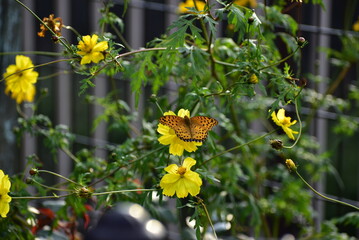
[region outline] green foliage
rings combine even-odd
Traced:
[[[177,225],[183,239],[197,238],[202,239],[205,233],[213,232],[212,226],[231,226],[216,233],[220,239],[243,235],[277,239],[287,232],[298,238],[319,239],[350,239],[349,234],[339,233],[338,225],[350,225],[358,227],[358,215],[354,213],[323,222],[321,232],[316,232],[314,228],[314,217],[317,211],[311,207],[312,196],[301,180],[288,172],[285,166],[285,159],[293,159],[307,180],[315,182],[324,174],[335,177],[340,185],[341,181],[337,171],[331,164],[329,152],[321,152],[322,148],[307,128],[317,116],[318,110],[334,111],[339,115],[337,123],[333,130],[337,133],[352,136],[358,132],[358,121],[348,113],[359,103],[359,86],[350,86],[349,100],[307,88],[299,81],[302,77],[300,70],[301,50],[308,42],[300,43],[297,37],[298,25],[292,17],[281,12],[287,2],[282,0],[271,6],[259,6],[261,11],[257,12],[229,1],[217,1],[219,5],[207,3],[203,11],[190,6],[190,12],[181,15],[167,28],[167,33],[146,44],[146,48],[132,50],[122,35],[125,27],[123,19],[111,11],[113,4],[109,3],[101,10],[102,16],[99,23],[103,33],[98,40],[108,42],[109,48],[103,52],[105,58],[98,63],[81,65],[76,43],[70,45],[66,54],[73,71],[85,78],[79,81],[79,94],[86,94],[86,106],[97,106],[103,110],[91,123],[92,132],[104,122],[112,142],[106,142],[102,145],[91,146],[75,143],[74,135],[67,126],[53,124],[51,118],[42,114],[35,101],[34,115],[26,116],[23,112],[15,130],[19,141],[26,132],[39,137],[39,144],[54,155],[61,149],[75,162],[69,176],[45,172],[61,179],[57,185],[49,186],[41,171],[45,164],[35,155],[28,156],[27,162],[29,166],[40,170],[29,178],[36,191],[35,197],[46,196],[65,199],[61,208],[56,210],[52,231],[56,231],[56,224],[63,220],[71,223],[87,214],[89,204],[101,213],[120,202],[132,202],[141,204],[157,219]],[[169,154],[169,146],[159,144],[158,119],[163,113],[172,110],[176,113],[181,108],[190,110],[191,116],[200,115],[216,118],[219,123],[196,151],[186,152],[180,157]],[[164,196],[159,184],[166,166],[174,163],[181,165],[185,157],[193,157],[197,164],[191,168],[200,175],[203,183],[199,196],[177,199],[176,208],[171,198]],[[34,216],[27,208],[29,201],[13,198],[8,219],[0,221],[1,237],[8,237],[11,230],[18,239],[28,239],[30,226],[24,224],[16,225],[17,218],[34,220]],[[324,49],[334,61],[336,69],[348,71],[358,60],[358,52],[350,49],[359,39],[346,36],[342,38],[342,51]],[[275,126],[270,115],[281,108],[286,108],[286,116],[301,123],[289,127],[295,131],[302,131],[298,141],[292,142],[283,131],[285,127]],[[94,87],[99,74],[106,74],[112,88],[105,97],[90,96],[89,89]],[[29,196],[23,174],[12,177],[11,197]],[[135,106],[144,100],[144,108],[139,115],[126,100],[125,96],[135,94]],[[305,74],[312,84],[331,83],[335,81],[311,74]],[[286,147],[279,149],[272,149],[270,143],[274,138]],[[119,80],[129,82],[131,92],[122,89]],[[218,26],[228,27],[224,36],[218,37]],[[105,154],[99,157],[96,150],[104,150]],[[129,1],[125,1],[125,14]],[[323,5],[322,1],[311,1]],[[27,230],[21,233],[23,225]]]

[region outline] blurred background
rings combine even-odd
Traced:
[[[332,94],[347,100],[351,85],[358,84],[358,62],[349,63],[343,73],[332,67],[333,59],[328,58],[323,48],[330,48],[340,51],[344,48],[340,38],[345,34],[359,36],[359,32],[353,31],[353,25],[359,16],[359,5],[357,0],[345,0],[341,1],[323,1],[326,8],[308,3],[301,4],[288,2],[288,8],[283,11],[291,15],[299,24],[298,36],[303,36],[309,43],[302,51],[302,60],[301,69],[295,70],[302,72],[303,76],[318,75],[322,78],[334,79],[341,74],[345,76],[340,87]],[[46,100],[41,102],[37,111],[50,117],[54,123],[67,125],[75,135],[73,153],[84,147],[93,146],[98,157],[106,157],[104,145],[112,143],[119,144],[125,140],[121,134],[108,134],[105,124],[100,125],[96,130],[92,130],[91,122],[100,113],[102,108],[87,104],[85,95],[78,96],[81,76],[69,73],[59,75],[37,83],[37,90],[48,89]],[[311,134],[317,138],[321,147],[315,154],[320,154],[330,149],[335,153],[331,157],[331,162],[341,179],[323,176],[313,185],[319,190],[333,196],[341,196],[343,200],[359,206],[359,136],[358,132],[344,138],[337,135],[332,129],[339,117],[334,110],[319,110],[310,128]],[[0,84],[0,107],[0,167],[10,175],[24,170],[26,166],[26,157],[35,153],[44,163],[44,168],[51,169],[66,176],[71,170],[72,161],[62,152],[57,152],[57,161],[61,164],[56,164],[51,153],[43,150],[42,140],[28,135],[22,139],[17,139],[12,130],[17,124],[16,102],[4,94],[4,84]],[[55,52],[64,50],[53,43],[49,37],[43,38],[38,37],[39,22],[13,0],[1,0],[0,11],[0,52],[29,52],[24,55],[30,56],[35,65],[54,60],[56,57],[31,54],[31,51],[46,51]],[[170,23],[178,17],[177,11],[179,0],[131,0],[124,18],[124,35],[132,49],[146,47],[145,43],[164,34]],[[98,24],[101,15],[99,11],[103,6],[103,1],[97,0],[23,0],[25,4],[42,18],[54,13],[56,17],[61,17],[65,25],[74,27],[81,35],[88,35],[99,31]],[[318,213],[316,221],[344,214],[348,209],[339,205],[324,204],[322,200],[314,199],[313,204]],[[134,98],[130,93],[129,81],[121,79],[119,83],[120,94],[134,111],[138,111],[139,120],[148,102],[150,91],[141,98],[139,108],[135,109]],[[38,68],[41,77],[57,72],[70,70],[66,64],[57,63],[45,68]],[[95,81],[96,87],[90,90],[95,96],[105,96],[109,88],[107,81],[97,77]],[[15,55],[0,55],[0,69],[3,74],[8,65],[14,63]],[[327,87],[327,82],[308,81],[308,87],[323,93]],[[124,0],[113,0],[114,6],[113,11],[121,17],[124,11]],[[64,29],[62,33],[69,42],[77,44],[78,40],[75,34]],[[346,113],[359,123],[359,107],[354,111]],[[219,35],[226,33],[228,27],[220,24],[218,32]],[[310,111],[303,106],[301,114],[305,116]],[[140,120],[137,125],[140,130]],[[272,0],[265,3],[271,4]]]

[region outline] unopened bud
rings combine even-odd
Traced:
[[[77,190],[77,195],[82,198],[86,198],[86,199],[91,197],[94,191],[92,188],[82,187]]]
[[[281,140],[277,139],[271,139],[270,141],[270,145],[273,146],[271,147],[277,150],[279,150],[283,148],[283,142]]]
[[[249,79],[249,82],[252,84],[257,84],[259,82],[258,78],[256,74],[252,74]]]
[[[29,174],[33,176],[34,175],[38,174],[38,169],[34,168],[33,168],[29,170]]]
[[[33,180],[33,179],[29,177],[25,179],[25,183],[28,184],[32,184]]]
[[[297,167],[294,162],[290,159],[287,159],[285,162],[287,167],[290,171],[294,171],[295,172],[297,171]]]
[[[304,37],[299,37],[298,36],[297,41],[298,46],[303,47],[308,43]]]

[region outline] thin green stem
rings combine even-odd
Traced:
[[[283,146],[283,148],[285,148],[289,149],[294,147],[298,142],[301,136],[302,130],[302,122],[299,114],[298,107],[298,102],[297,102],[299,94],[302,90],[304,88],[302,88],[295,99],[295,108],[296,114],[299,124],[299,133],[294,143],[290,146]]]
[[[39,182],[34,179],[32,179],[30,180],[40,186],[42,186],[42,187],[50,190],[59,191],[71,192],[73,190],[68,189],[64,189],[51,187],[43,184]]]
[[[316,194],[321,197],[329,201],[341,204],[355,209],[359,211],[359,207],[357,207],[351,204],[338,200],[328,197],[315,190],[308,182],[304,180],[304,178],[300,175],[298,171],[295,171],[296,173],[303,182]]]
[[[67,26],[63,25],[63,28],[70,30],[74,33],[75,33],[75,35],[79,38],[83,37],[80,35],[82,34],[79,34],[77,30],[70,26]]]
[[[162,146],[158,148],[146,154],[145,154],[138,158],[126,164],[121,165],[119,166],[111,172],[103,177],[94,182],[87,186],[89,187],[93,186],[97,184],[107,178],[111,176],[121,169],[122,168],[134,163],[158,151],[162,149],[167,146]]]
[[[143,52],[156,51],[167,50],[167,48],[163,47],[160,47],[156,48],[152,48],[140,49],[129,52],[123,53],[124,54],[120,54],[114,58],[117,58],[115,59],[120,58],[131,55]]]
[[[61,195],[45,196],[35,197],[37,196],[32,196],[16,197],[11,197],[11,198],[16,200],[25,199],[31,200],[44,199],[52,199],[56,198],[56,199],[65,197],[75,194],[73,193],[68,193],[70,194]]]
[[[64,147],[61,147],[61,150],[67,154],[72,160],[78,164],[79,162],[80,164],[80,161],[77,157],[72,154],[70,150]]]
[[[300,46],[296,46],[298,47],[290,54],[286,57],[280,60],[279,61],[269,65],[263,67],[258,69],[258,71],[264,70],[264,69],[272,67],[277,65],[287,60],[293,56],[301,47]]]
[[[36,170],[40,173],[46,173],[51,174],[55,176],[63,179],[67,181],[80,186],[82,187],[84,186],[74,181],[59,174],[51,171],[45,170]]]
[[[213,224],[209,213],[205,204],[204,205],[204,201],[200,198],[196,196],[196,197],[203,208],[207,218],[212,229],[214,237],[216,238],[214,239],[218,239],[218,237],[217,237],[215,229]]]
[[[62,53],[57,52],[53,52],[37,51],[21,51],[17,52],[0,52],[0,56],[5,55],[17,55],[21,54],[26,55],[36,55],[53,56],[62,56]]]
[[[23,72],[27,70],[33,69],[44,66],[49,65],[55,63],[66,61],[70,61],[75,59],[60,59],[58,60],[57,60],[49,62],[42,64],[36,65],[32,67],[26,68],[21,70],[8,75],[8,76],[5,77],[0,80],[0,82],[4,81],[7,78],[13,75]]]
[[[109,194],[121,193],[130,192],[134,192],[143,191],[141,192],[150,191],[157,191],[157,189],[131,189],[129,190],[125,190],[109,191],[107,192],[93,193],[92,196],[106,195]]]
[[[233,151],[237,149],[241,148],[259,140],[266,137],[266,136],[270,135],[276,131],[277,130],[272,130],[272,131],[258,137],[248,142],[234,147],[226,150],[215,155],[205,161],[200,165],[199,166],[200,168],[203,164],[204,165],[211,160],[227,153],[231,151]]]

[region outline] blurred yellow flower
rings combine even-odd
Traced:
[[[107,41],[97,42],[99,37],[95,34],[91,35],[93,36],[87,35],[88,36],[83,36],[82,39],[77,46],[80,51],[76,53],[82,56],[82,58],[80,64],[84,65],[92,62],[97,63],[105,58],[104,53],[105,50],[108,49],[108,43]]]
[[[174,130],[168,126],[162,124],[158,124],[158,128],[157,129],[158,133],[162,134],[164,136],[159,137],[158,141],[162,144],[165,145],[170,145],[169,149],[169,153],[174,155],[181,156],[182,156],[185,149],[188,152],[193,152],[197,150],[197,146],[201,146],[203,142],[186,142],[177,137],[177,136]],[[178,112],[178,116],[183,117],[188,116],[186,117],[190,118],[190,114],[189,110],[181,109]],[[170,111],[164,113],[165,117],[167,115],[176,115],[174,112]]]
[[[178,12],[181,13],[190,13],[190,10],[187,8],[195,8],[196,5],[198,11],[203,11],[205,7],[205,3],[202,1],[198,0],[187,0],[184,2],[180,2],[178,9]],[[193,2],[195,1],[195,3]]]
[[[10,190],[11,184],[8,175],[4,175],[4,173],[1,169],[0,171],[0,214],[3,218],[7,217],[7,213],[8,213],[10,208],[9,203],[12,199],[8,194]]]
[[[168,174],[164,175],[160,182],[160,186],[163,190],[163,194],[167,196],[173,196],[176,192],[177,198],[182,198],[187,197],[189,192],[192,196],[196,196],[200,191],[200,186],[202,185],[202,181],[198,173],[192,171],[189,169],[197,163],[193,158],[187,157],[184,161],[182,167],[175,164],[171,164],[164,169]]]
[[[358,20],[354,23],[352,29],[353,27],[353,31],[355,31],[359,32],[359,18],[358,16]]]
[[[241,6],[248,6],[249,4],[249,7],[254,8],[258,7],[257,6],[257,1],[255,0],[236,0],[232,2],[235,4]]]
[[[276,112],[272,112],[271,116],[273,121],[279,126],[282,127],[282,128],[289,138],[293,140],[295,139],[293,134],[298,134],[298,132],[291,129],[290,130],[290,126],[294,125],[297,121],[295,120],[291,122],[291,118],[289,117],[285,117],[285,111],[283,108],[279,110],[277,114],[274,113]]]
[[[25,100],[26,101],[32,102],[34,98],[35,94],[35,87],[34,85],[37,81],[38,76],[38,72],[37,72],[32,69],[34,66],[30,58],[22,55],[17,55],[15,61],[16,65],[9,65],[6,70],[6,73],[2,74],[5,79],[5,83],[6,87],[5,91],[7,94],[11,93],[11,97],[16,100],[17,103],[20,103]]]

